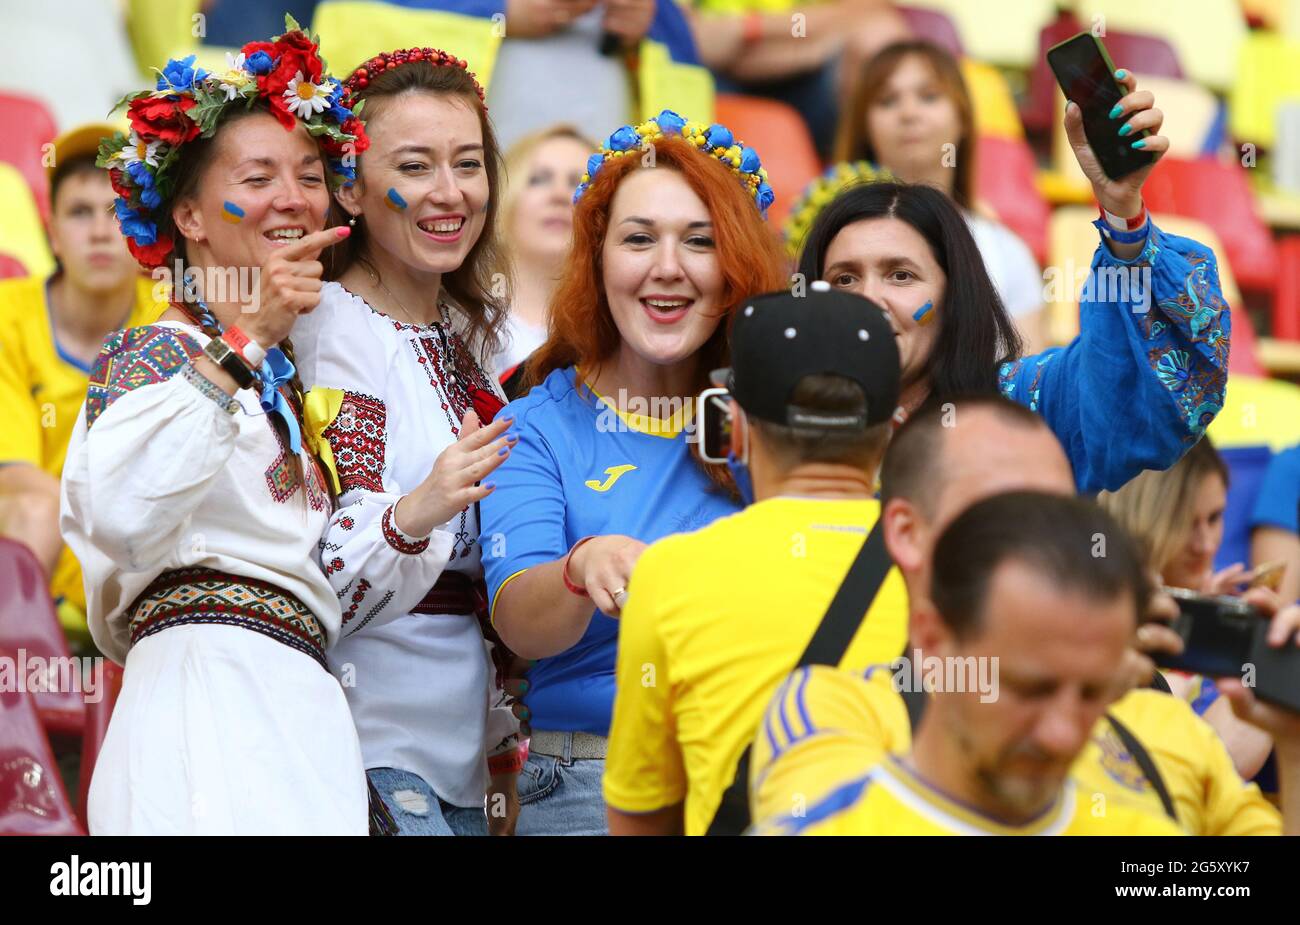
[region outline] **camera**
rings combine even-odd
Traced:
[[[1160,667],[1200,674],[1209,677],[1238,677],[1253,682],[1252,689],[1259,700],[1300,712],[1300,652],[1293,637],[1281,647],[1270,647],[1266,638],[1270,623],[1256,609],[1239,598],[1207,595],[1176,588],[1165,588],[1166,592],[1176,601],[1180,613],[1170,626],[1184,641],[1184,651],[1178,655],[1158,653],[1155,660]]]

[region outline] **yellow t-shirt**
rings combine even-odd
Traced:
[[[878,501],[777,498],[762,501],[693,533],[670,536],[646,549],[633,572],[619,630],[616,693],[603,791],[609,806],[628,813],[648,812],[685,801],[685,833],[704,834],[775,689],[792,668],[815,631],[881,510]],[[905,644],[907,612],[905,586],[893,568],[841,663],[850,670],[897,657]]]
[[[4,408],[4,426],[0,428],[0,464],[28,463],[59,479],[71,433],[86,394],[90,369],[63,352],[55,340],[46,298],[47,279],[30,277],[0,281],[0,408]],[[63,597],[84,612],[85,602],[80,566],[65,545],[50,583],[53,596]],[[153,280],[143,277],[138,280],[136,304],[127,320],[127,327],[152,323],[165,308],[152,300]]]
[[[819,666],[797,671],[780,687],[755,738],[751,762],[751,810],[754,819],[771,819],[801,812],[848,779],[861,774],[888,754],[900,755],[911,749],[911,727],[904,701],[894,689],[889,667],[881,664],[860,675]],[[1145,747],[1160,772],[1184,831],[1197,835],[1256,835],[1281,833],[1281,816],[1253,784],[1242,782],[1215,731],[1180,699],[1155,691],[1135,689],[1109,708]],[[1102,716],[1071,771],[1078,788],[1095,806],[1104,805],[1098,796],[1163,815],[1160,798],[1119,739],[1110,721]]]
[[[1101,813],[1096,812],[1083,786],[1068,779],[1054,805],[1032,822],[1024,825],[1007,825],[964,806],[936,790],[894,756],[890,754],[867,773],[839,785],[800,816],[783,816],[755,827],[754,834],[838,836],[851,835],[931,836],[936,835],[1178,835],[1183,833],[1166,817],[1151,814],[1140,807],[1113,802]]]

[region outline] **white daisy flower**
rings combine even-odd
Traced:
[[[140,138],[136,130],[131,130],[127,144],[117,153],[122,161],[126,163],[141,161],[152,167],[157,167],[159,163],[159,153],[163,146],[161,141],[146,142]]]
[[[226,52],[228,67],[227,71],[219,75],[214,75],[218,87],[224,94],[227,102],[233,101],[254,77],[245,68],[246,56],[242,52],[236,55]]]
[[[328,98],[328,87],[313,84],[299,71],[289,82],[283,96],[288,100],[288,109],[304,120],[310,119],[314,114],[321,113],[329,107]]]

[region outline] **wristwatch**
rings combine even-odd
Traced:
[[[203,352],[206,357],[219,366],[235,381],[238,387],[242,389],[251,387],[254,382],[254,375],[252,370],[243,358],[224,340],[220,338],[212,338],[206,345]]]
[[[251,369],[256,370],[260,368],[266,356],[266,349],[250,338],[239,327],[231,325],[223,333],[221,339],[235,351]]]

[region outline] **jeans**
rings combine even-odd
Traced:
[[[607,835],[608,831],[602,784],[605,761],[598,759],[568,759],[530,753],[518,777],[518,790],[520,806],[516,835]]]
[[[422,778],[412,772],[391,768],[367,769],[367,776],[397,824],[399,835],[472,836],[488,836],[488,831],[485,811],[482,807],[472,808],[457,807],[441,799]]]

